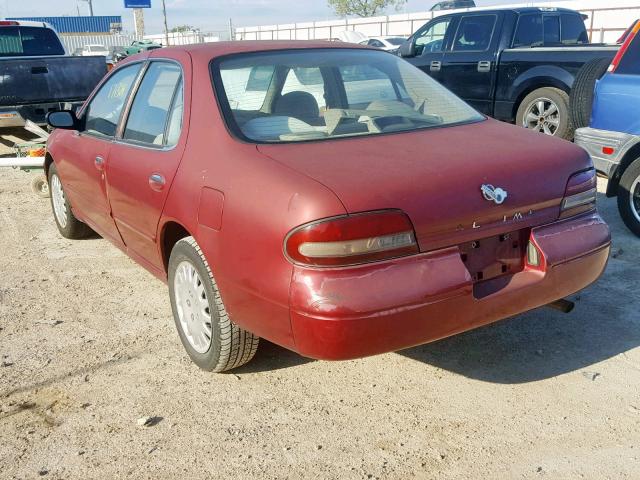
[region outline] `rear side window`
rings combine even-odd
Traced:
[[[465,17],[461,20],[454,42],[453,51],[483,51],[487,50],[490,44],[494,29],[497,17],[493,15],[473,16]]]
[[[514,38],[513,47],[515,48],[519,47],[540,46],[544,44],[543,35],[542,16],[537,14],[531,14],[529,15],[522,15],[519,19],[517,29]]]
[[[589,42],[587,33],[584,22],[580,16],[564,14],[561,17],[561,28],[562,44],[585,44]]]
[[[57,36],[54,31],[48,28],[36,27],[0,27],[0,57],[5,56],[33,56],[64,55],[65,51]]]
[[[152,62],[146,72],[134,99],[127,122],[123,138],[128,140],[155,145],[163,145],[167,121],[176,90],[181,78],[181,68],[176,64],[164,62]]]
[[[616,74],[623,74],[640,75],[640,35],[636,35],[628,47],[615,71]]]

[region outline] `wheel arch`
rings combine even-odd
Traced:
[[[161,258],[163,263],[164,272],[168,274],[168,265],[171,252],[176,243],[182,239],[193,235],[182,223],[172,219],[164,222],[160,229],[158,246],[159,246]]]
[[[46,178],[48,179],[49,171],[51,165],[54,161],[52,156],[48,151],[45,153],[44,168],[44,173]]]
[[[625,154],[609,180],[607,187],[606,196],[609,197],[613,197],[617,196],[620,179],[628,167],[635,161],[640,158],[640,141],[631,147]]]
[[[546,77],[544,78],[534,78],[524,82],[520,85],[514,97],[515,98],[512,109],[512,117],[516,119],[517,112],[521,104],[525,97],[536,90],[544,88],[555,88],[563,91],[570,95],[571,87],[559,79],[551,77]]]

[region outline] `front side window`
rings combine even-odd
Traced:
[[[12,27],[0,27],[0,57],[5,56],[33,56],[64,55],[65,51],[54,31],[48,28],[37,27],[10,26]]]
[[[472,16],[464,17],[461,21],[457,31],[453,46],[453,51],[483,51],[487,50],[490,44],[493,34],[494,27],[497,19],[495,15],[484,15],[480,16]]]
[[[424,31],[418,33],[415,39],[415,54],[418,56],[423,54],[441,52],[444,50],[444,41],[447,30],[451,22],[451,18],[449,18],[436,22],[427,27]]]
[[[181,68],[172,62],[151,62],[148,68],[134,98],[123,135],[124,139],[142,143],[157,145],[163,145],[168,116],[174,97],[175,92],[181,77]]]
[[[239,54],[213,62],[212,67],[217,96],[230,129],[243,139],[260,143],[273,143],[318,140],[416,130],[479,121],[484,118],[469,106],[423,72],[402,59],[384,52],[346,49],[315,49],[315,51],[277,51],[265,53]],[[274,72],[268,95],[264,95],[262,103],[251,100],[253,92],[246,90],[247,73],[256,67],[268,67]]]
[[[85,112],[85,132],[96,134],[107,136],[114,136],[120,117],[122,111],[132,86],[141,68],[140,64],[134,64],[117,70],[111,76],[102,86],[98,92],[93,98],[89,104]]]

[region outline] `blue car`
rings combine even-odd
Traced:
[[[640,22],[637,22],[609,68],[609,72],[596,83],[590,127],[576,130],[575,141],[589,152],[598,171],[610,178],[606,196],[617,196],[619,210],[624,222],[633,233],[640,236],[640,34]]]

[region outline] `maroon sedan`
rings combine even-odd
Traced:
[[[193,361],[203,369],[221,371],[242,365],[254,356],[260,336],[310,358],[347,359],[397,350],[449,336],[562,299],[595,281],[606,266],[610,245],[609,229],[596,212],[596,177],[589,156],[576,146],[486,118],[407,62],[386,53],[361,47],[314,42],[238,42],[155,50],[123,61],[102,82],[79,113],[50,113],[48,123],[57,128],[50,137],[46,162],[55,221],[64,238],[80,238],[95,230],[167,284],[179,336]]]

